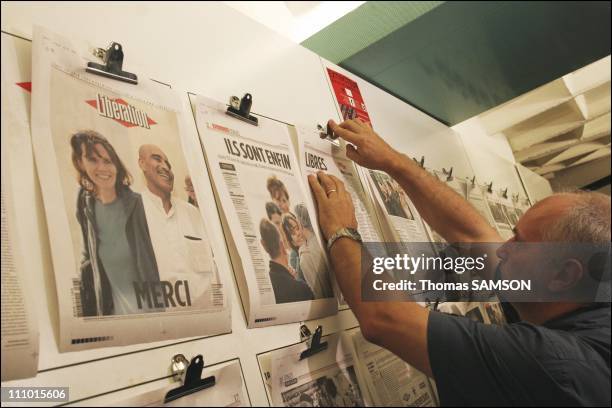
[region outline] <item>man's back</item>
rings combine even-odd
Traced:
[[[434,313],[430,313],[428,325],[428,343],[430,362],[437,385],[442,405],[567,405],[610,406],[610,304],[599,304],[577,310],[539,326],[523,322],[503,326],[485,325],[462,318]]]

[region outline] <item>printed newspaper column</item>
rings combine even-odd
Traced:
[[[372,398],[372,402],[376,406],[437,406],[436,398],[427,376],[408,364],[391,352],[365,340],[362,334],[359,330],[351,336],[353,344],[358,377],[363,379]]]
[[[179,97],[174,91],[150,80],[142,72],[137,86],[85,73],[88,45],[75,42],[37,27],[34,34],[33,70],[36,87],[32,103],[33,142],[48,223],[60,312],[60,351],[66,351],[230,332],[230,311],[225,289],[225,276],[220,274],[215,266],[207,227],[198,206],[206,207],[195,192],[204,190],[205,170],[184,153],[198,148],[196,136],[185,134],[186,120]]]
[[[2,119],[1,154],[1,224],[2,246],[1,269],[1,349],[2,353],[1,374],[2,382],[36,376],[38,367],[39,333],[34,305],[37,291],[36,284],[41,285],[42,259],[39,231],[40,214],[36,210],[36,194],[37,184],[32,153],[29,117],[31,81],[30,42],[2,33],[2,68],[1,79],[2,83],[1,100]]]
[[[370,400],[359,385],[356,374],[355,366],[349,345],[345,344],[340,334],[336,333],[322,339],[328,342],[328,348],[305,359],[300,360],[300,354],[308,347],[303,343],[274,351],[271,357],[271,393],[273,406],[296,407],[300,406],[345,407],[370,406]]]
[[[261,117],[257,127],[227,115],[225,105],[203,97],[198,97],[195,106],[197,124],[223,220],[230,253],[249,327],[258,327],[313,319],[337,313],[337,302],[333,292],[328,263],[308,191],[304,183],[286,124]]]
[[[180,386],[180,382],[157,389],[139,394],[113,403],[109,406],[124,407],[147,407],[151,406],[174,407],[193,406],[206,407],[239,407],[250,406],[249,401],[245,396],[243,383],[239,361],[235,361],[225,366],[217,369],[205,368],[202,373],[202,377],[215,376],[215,385],[211,387],[185,396],[170,402],[164,403],[165,396],[170,391]]]

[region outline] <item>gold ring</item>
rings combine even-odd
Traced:
[[[330,196],[328,195],[333,192],[337,192],[337,190],[335,189],[331,189],[327,191],[326,190],[326,195]]]

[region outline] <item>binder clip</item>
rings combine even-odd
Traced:
[[[250,114],[252,103],[252,96],[250,93],[246,93],[241,100],[236,96],[231,96],[229,101],[229,105],[230,105],[227,109],[226,113],[231,116],[238,119],[246,122],[255,126],[258,126],[258,118]]]
[[[89,62],[87,64],[86,72],[137,85],[138,81],[137,75],[122,70],[122,67],[124,55],[121,44],[112,41],[108,49],[96,48],[93,53],[93,55],[103,60],[104,64]]]
[[[520,198],[518,193],[512,195],[512,201],[515,202],[519,202]]]
[[[424,164],[425,158],[423,155],[420,160],[419,162],[416,158],[413,158],[414,161],[422,168],[424,168]]]
[[[446,181],[452,181],[453,179],[453,167],[452,167],[447,171],[446,169],[442,168],[443,174],[447,175]]]
[[[171,368],[173,379],[177,381],[183,382],[185,376],[186,370],[189,364],[189,362],[183,354],[178,354],[172,357],[172,361]]]
[[[325,127],[319,124],[317,124],[317,129],[319,133],[319,138],[327,140],[331,143],[337,146],[339,146],[338,136],[330,129],[329,124]]]
[[[190,364],[186,367],[183,385],[167,392],[164,399],[164,404],[180,398],[211,387],[215,385],[216,381],[215,376],[210,376],[202,379],[201,376],[204,366],[204,360],[202,355],[197,355],[191,360]],[[181,355],[176,355],[173,359],[173,369],[175,360],[180,361],[180,356],[185,357]]]
[[[475,175],[471,178],[470,182],[472,186],[475,186],[476,182],[476,177]]]
[[[508,187],[506,187],[502,192],[502,197],[507,199],[508,197]]]
[[[493,187],[492,189],[493,183],[493,182],[488,183],[490,184],[486,184],[487,190],[488,193],[492,193],[493,191]]]
[[[302,325],[300,328],[300,332],[301,338],[306,338],[306,342],[308,346],[308,348],[300,353],[299,361],[305,359],[319,352],[326,350],[328,346],[328,342],[321,342],[322,332],[322,326],[319,325],[312,336],[310,331],[306,325]]]

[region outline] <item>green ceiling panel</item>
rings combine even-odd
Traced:
[[[339,61],[339,65],[446,123],[454,125],[610,54],[610,2],[445,2],[433,8],[355,53],[354,49],[344,44],[347,40],[338,33],[343,42],[329,41],[325,54],[313,49],[328,59]],[[373,20],[369,25],[350,27],[350,35],[361,41],[360,29],[380,24]],[[328,29],[328,34],[340,28],[333,25]],[[357,10],[367,10],[368,2]],[[347,49],[336,49],[340,44]],[[350,55],[342,60],[337,58]]]
[[[367,2],[309,38],[303,41],[302,45],[312,50],[321,56],[337,64],[391,33],[412,21],[443,3],[442,1],[377,1],[373,2]]]

